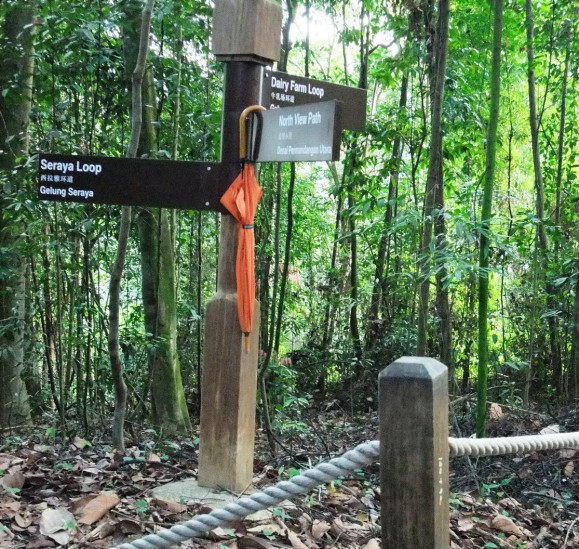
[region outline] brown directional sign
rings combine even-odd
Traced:
[[[299,76],[290,75],[286,73],[268,70],[264,72],[264,83],[262,97],[262,105],[269,109],[301,105],[319,101],[337,100],[343,102],[342,117],[342,124],[344,129],[363,131],[365,128],[367,93],[364,89],[340,85]]]
[[[256,162],[268,162],[272,161],[281,162],[338,160],[341,129],[340,120],[340,104],[336,101],[328,101],[266,111],[262,112],[263,124],[259,149]]]
[[[40,199],[67,202],[78,202],[204,210],[226,211],[220,204],[219,199],[231,183],[222,176],[225,164],[164,160],[116,158],[94,156],[82,156],[47,154],[40,154],[39,161],[38,195]]]

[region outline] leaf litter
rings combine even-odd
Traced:
[[[0,547],[18,549],[110,547],[177,524],[213,509],[194,500],[175,502],[152,496],[151,489],[177,479],[197,477],[198,447],[188,438],[172,439],[165,448],[153,448],[148,430],[142,430],[142,444],[128,448],[124,455],[114,451],[105,441],[75,438],[66,442],[45,438],[38,428],[20,431],[0,444]],[[451,460],[450,532],[452,549],[472,548],[559,549],[579,548],[579,475],[576,468],[579,451],[567,450],[487,458],[476,463],[466,458]],[[180,543],[180,547],[247,549],[380,549],[380,496],[378,464],[374,464],[362,471],[319,487],[304,496],[292,499],[294,505],[261,511],[237,523],[217,528],[202,537]],[[284,449],[272,458],[262,432],[257,437],[254,483],[259,490],[340,454],[365,441],[377,438],[377,418],[373,412],[353,419],[336,410],[311,415],[308,429],[283,439]],[[493,436],[510,436],[527,432],[554,431],[554,423],[521,421],[495,407],[490,426]],[[564,417],[556,425],[563,431],[578,430],[577,423],[564,425]]]

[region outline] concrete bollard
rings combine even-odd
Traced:
[[[422,357],[403,357],[386,367],[379,375],[381,507],[382,549],[450,549],[449,526],[448,464],[449,460],[448,427],[448,374],[446,366],[434,359]]]

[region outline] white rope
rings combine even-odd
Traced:
[[[122,544],[111,549],[151,549],[164,548],[192,538],[229,522],[242,519],[250,514],[273,506],[288,498],[305,493],[322,483],[329,482],[370,464],[379,456],[379,441],[372,441],[360,445],[340,456],[307,471],[286,481],[281,482],[262,491],[229,504],[208,514],[198,516],[186,522],[130,542]],[[456,457],[469,455],[478,457],[569,448],[579,448],[579,432],[497,438],[463,439],[449,438],[449,457]]]
[[[379,441],[373,441],[362,444],[340,456],[307,471],[286,481],[282,481],[276,485],[227,505],[222,509],[215,510],[209,514],[198,516],[186,522],[130,542],[122,544],[112,549],[154,549],[168,547],[174,544],[190,539],[231,521],[239,520],[250,514],[273,506],[288,498],[308,492],[313,488],[324,482],[329,482],[372,463],[379,456]]]
[[[465,456],[467,455],[477,457],[492,456],[517,453],[526,453],[536,451],[541,451],[568,448],[579,448],[579,432],[573,432],[571,433],[563,433],[540,435],[534,435],[510,437],[474,439],[466,438],[457,439],[453,438],[449,438],[449,449],[451,457]]]

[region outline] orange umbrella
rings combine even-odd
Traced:
[[[221,202],[239,223],[238,245],[236,263],[236,275],[238,299],[238,312],[241,330],[245,334],[246,352],[249,348],[249,335],[252,330],[255,302],[256,287],[255,282],[255,242],[253,226],[256,209],[263,192],[256,179],[254,164],[246,159],[246,144],[245,121],[250,112],[265,109],[260,106],[251,106],[242,112],[240,120],[240,154],[243,165],[241,172],[221,198]]]

